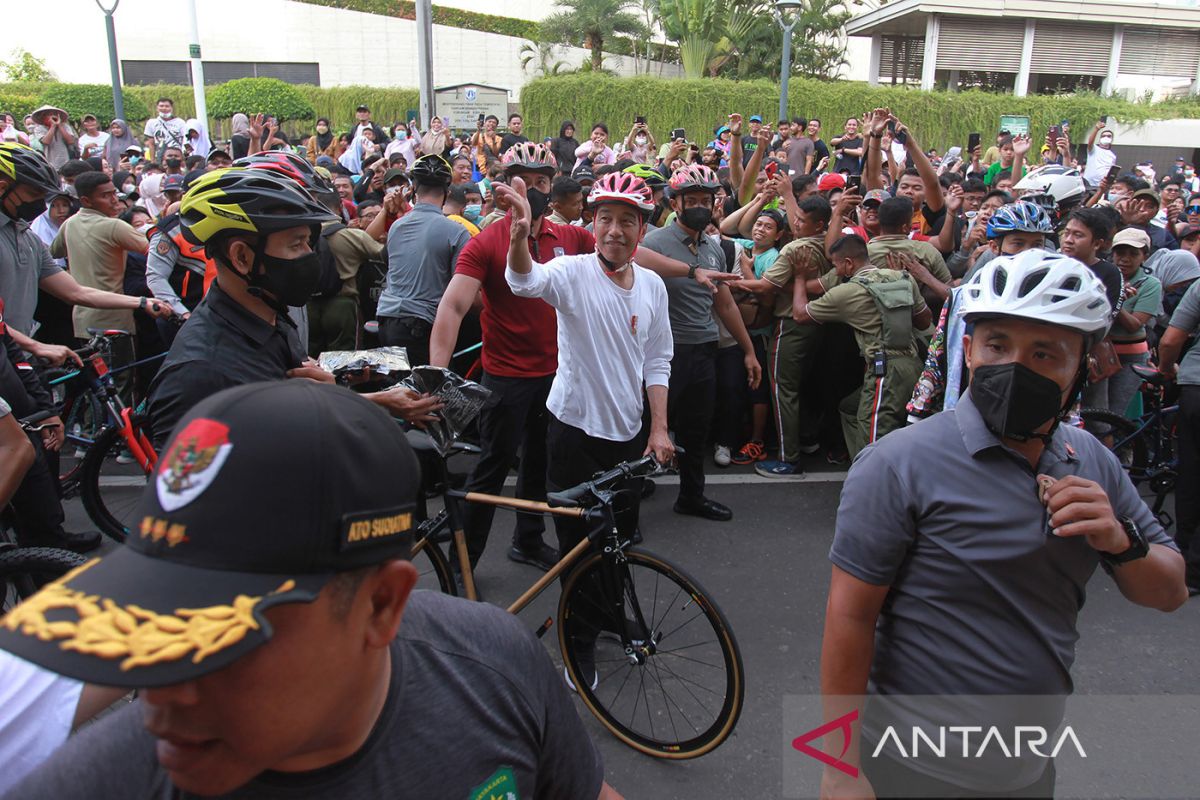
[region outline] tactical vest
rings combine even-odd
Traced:
[[[914,302],[911,280],[906,274],[890,269],[874,269],[855,275],[851,280],[867,289],[881,314],[882,328],[880,343],[885,351],[910,350],[913,345],[912,313]]]
[[[168,281],[171,286],[184,305],[190,310],[194,310],[206,292],[211,279],[207,278],[210,272],[215,276],[215,264],[205,257],[205,246],[192,244],[183,235],[178,215],[172,215],[163,219],[150,233],[151,237],[161,230],[176,248],[177,254],[174,267]]]

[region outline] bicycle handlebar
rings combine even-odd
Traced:
[[[607,490],[619,482],[629,478],[645,477],[661,474],[667,471],[657,460],[652,452],[638,459],[621,463],[606,471],[599,473],[590,480],[565,490],[547,493],[547,504],[552,507],[570,508],[579,506],[584,498]],[[677,454],[682,454],[683,450],[676,447]]]

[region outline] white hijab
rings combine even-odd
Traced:
[[[207,133],[205,125],[195,118],[187,120],[186,127],[187,133],[195,131],[198,135],[196,139],[187,138],[187,143],[192,147],[192,154],[207,158],[212,149],[212,144]]]
[[[164,194],[161,189],[161,183],[164,176],[162,173],[153,173],[143,177],[138,186],[140,204],[146,209],[156,221],[168,204]]]
[[[339,163],[353,174],[357,175],[361,174],[363,157],[362,152],[362,145],[365,140],[359,132],[354,138],[350,145],[339,158]]]

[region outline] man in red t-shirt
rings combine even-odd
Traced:
[[[462,321],[478,294],[482,293],[482,384],[498,396],[479,418],[482,454],[467,483],[466,491],[499,493],[517,454],[521,452],[516,495],[523,499],[545,500],[547,398],[557,366],[557,324],[554,309],[541,300],[513,296],[504,277],[510,242],[510,214],[485,227],[460,252],[453,275],[439,305],[430,340],[430,364],[448,367]],[[558,256],[591,253],[596,248],[593,235],[581,227],[554,224],[546,220],[552,179],[557,167],[552,155],[540,144],[527,143],[511,147],[504,155],[505,179],[520,176],[525,182],[533,216],[528,248],[536,261],[543,264]],[[557,550],[543,542],[544,521],[541,515],[518,514],[509,559],[548,570],[557,560]],[[482,504],[467,504],[465,532],[471,564],[475,565],[484,551],[495,508]]]

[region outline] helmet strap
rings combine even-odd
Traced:
[[[265,273],[263,266],[263,256],[265,255],[266,237],[259,235],[260,241],[256,243],[253,250],[254,256],[249,272],[244,274],[233,266],[232,262],[226,253],[224,260],[230,271],[247,284],[247,293],[263,302],[295,328],[295,323],[291,320],[287,305],[267,292],[263,285],[263,280]]]

